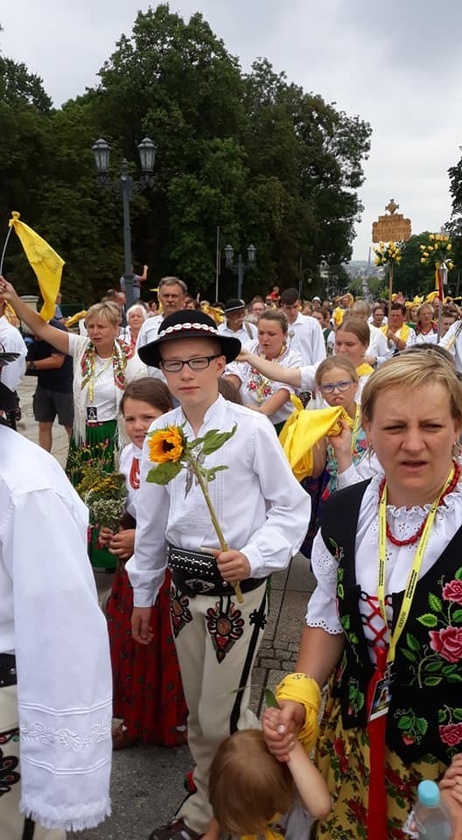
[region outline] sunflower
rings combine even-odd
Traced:
[[[170,461],[178,461],[182,456],[184,451],[185,441],[182,431],[176,426],[170,426],[165,429],[160,429],[155,431],[149,436],[147,441],[150,461],[157,463],[164,463]]]

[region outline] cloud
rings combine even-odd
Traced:
[[[462,91],[462,60],[459,43],[462,26],[462,1],[442,0],[434,7],[424,0],[395,0],[385,5],[382,0],[261,0],[171,0],[170,9],[188,18],[199,10],[231,54],[238,56],[245,71],[257,57],[267,57],[276,72],[285,71],[289,80],[321,96],[349,114],[358,114],[373,127],[371,154],[365,166],[367,180],[360,193],[365,208],[354,246],[355,256],[366,259],[370,241],[371,224],[393,196],[413,223],[413,231],[436,230],[450,217],[448,168],[460,159],[459,146],[462,142],[462,113],[459,108]],[[137,0],[58,0],[23,0],[2,8],[0,44],[3,53],[25,63],[31,71],[40,75],[56,106],[98,84],[97,72],[112,53],[121,34],[130,34],[140,6],[146,11],[148,5]]]

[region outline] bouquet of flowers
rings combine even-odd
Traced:
[[[395,242],[383,243],[385,242],[380,242],[378,247],[373,249],[376,256],[375,263],[378,266],[383,266],[389,263],[399,263],[402,259],[399,245]]]
[[[90,520],[92,524],[107,528],[114,532],[118,530],[121,518],[124,512],[127,493],[125,477],[122,473],[116,472],[109,474],[102,472],[98,465],[91,465],[83,469],[83,477],[77,488],[78,493],[90,510]]]
[[[434,265],[437,270],[444,265],[449,271],[455,267],[451,256],[452,246],[449,235],[444,233],[437,234],[429,234],[427,243],[420,245],[421,256],[420,263],[424,265]]]
[[[186,494],[188,494],[195,479],[202,492],[222,551],[227,551],[228,547],[215,513],[208,490],[208,482],[213,481],[217,472],[227,469],[227,465],[219,465],[209,468],[204,467],[205,457],[218,450],[235,434],[237,428],[236,424],[230,432],[221,432],[217,430],[210,430],[202,437],[189,441],[184,434],[184,427],[172,426],[162,429],[158,429],[148,434],[147,441],[150,462],[157,464],[156,468],[150,470],[146,481],[162,485],[167,484],[180,473],[182,469],[187,469]],[[237,582],[234,586],[237,599],[241,604],[243,600],[240,586]]]

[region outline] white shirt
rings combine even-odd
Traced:
[[[389,354],[388,342],[383,332],[372,324],[369,324],[370,334],[370,342],[367,350],[364,356],[368,359],[373,358],[379,364],[386,360]]]
[[[76,829],[95,826],[110,813],[109,787],[111,762],[112,679],[106,621],[98,605],[95,583],[87,552],[88,512],[55,458],[11,429],[0,425],[0,639],[0,652],[15,652],[17,660],[22,789],[21,810],[34,816],[46,827]]]
[[[258,328],[253,324],[245,321],[239,330],[235,331],[229,328],[226,323],[220,324],[217,329],[218,333],[224,336],[226,336],[238,338],[243,346],[248,346],[258,339]]]
[[[378,506],[380,486],[383,474],[379,473],[373,477],[363,496],[359,515],[356,539],[355,562],[356,579],[363,592],[376,596],[378,580]],[[306,622],[308,626],[321,627],[329,633],[337,634],[342,632],[336,605],[337,562],[327,548],[319,531],[314,542],[312,556],[312,568],[317,580],[317,587],[308,604]],[[460,481],[457,488],[445,498],[445,503],[438,508],[433,526],[430,533],[419,574],[419,580],[431,569],[462,523],[462,486]],[[387,596],[404,589],[415,555],[415,545],[399,547],[389,543],[387,549],[385,592]],[[431,504],[424,507],[402,508],[387,505],[387,520],[394,536],[402,541],[416,533],[429,511]],[[372,640],[373,636],[366,623],[364,632],[367,639]],[[366,608],[364,600],[360,599],[360,610],[364,614]],[[391,608],[387,606],[388,618],[392,620]]]
[[[249,406],[260,406],[275,393],[285,389],[288,393],[287,401],[275,412],[268,417],[274,425],[283,422],[292,414],[294,407],[290,400],[290,394],[295,393],[294,388],[289,385],[264,377],[253,369],[251,365],[246,362],[232,362],[226,366],[226,375],[232,374],[238,377],[241,383],[240,392],[244,405]],[[301,358],[298,353],[287,348],[284,353],[277,359],[277,363],[283,368],[298,368],[301,364]],[[251,353],[260,354],[258,341],[248,347]]]
[[[439,342],[439,346],[440,346],[448,350],[454,358],[457,371],[462,373],[462,320],[458,320],[453,324]]]
[[[132,443],[128,443],[122,450],[120,454],[119,467],[120,472],[125,476],[128,493],[125,507],[128,513],[136,519],[136,504],[139,488],[133,488],[130,482],[130,473],[134,457],[138,459],[141,467],[142,450],[137,447]]]
[[[229,547],[242,551],[249,561],[252,577],[263,578],[275,571],[286,568],[291,558],[298,550],[305,535],[311,507],[310,499],[294,477],[270,422],[267,418],[242,406],[229,402],[220,396],[206,412],[199,436],[214,428],[229,432],[237,424],[236,433],[218,450],[205,458],[206,468],[226,464],[228,469],[217,472],[215,480],[208,485],[213,506]],[[148,449],[145,443],[141,471],[141,483],[137,503],[137,522],[134,557],[129,560],[126,567],[134,590],[134,605],[142,607],[152,606],[164,579],[167,543],[186,549],[199,551],[204,547],[220,547],[200,488],[194,482],[189,493],[185,496],[186,470],[182,470],[177,477],[164,486],[146,482],[146,475],[153,465],[148,458]],[[180,407],[154,421],[150,430],[183,424],[186,437],[193,440],[195,436]]]
[[[311,365],[321,361],[326,358],[326,350],[323,333],[320,324],[315,318],[298,313],[297,317],[293,323],[289,323],[288,332],[289,348],[296,351],[300,354],[304,365]]]
[[[156,315],[146,318],[141,327],[139,332],[136,344],[136,349],[145,345],[155,340],[157,337],[160,326],[166,316],[161,314],[160,315]]]
[[[26,363],[27,347],[20,333],[18,328],[10,324],[4,315],[0,317],[0,350],[7,352],[18,353],[20,357],[2,368],[0,372],[0,379],[4,385],[15,392],[26,370]]]

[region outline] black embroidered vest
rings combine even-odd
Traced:
[[[387,743],[407,765],[429,753],[448,765],[454,754],[462,751],[462,526],[451,540],[435,564],[418,582],[408,619],[398,643],[393,667],[392,698],[387,717]],[[345,650],[334,679],[334,695],[340,698],[344,728],[365,727],[367,722],[366,700],[368,683],[374,670],[363,631],[359,603],[362,594],[355,575],[355,541],[359,512],[363,495],[369,482],[363,482],[334,494],[327,502],[323,511],[322,534],[327,548],[338,561],[337,594],[339,615],[345,636]],[[393,629],[397,620],[404,595],[404,591],[392,593]],[[378,557],[371,557],[370,562],[378,564]]]

